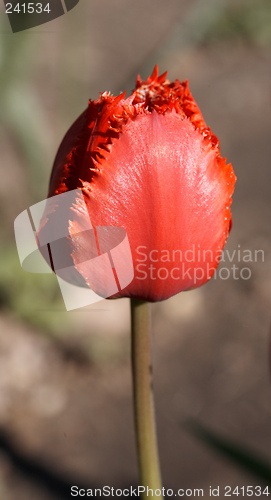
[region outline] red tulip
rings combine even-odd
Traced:
[[[88,214],[79,201],[72,207],[66,219],[69,251],[74,267],[74,277],[80,277],[81,283],[91,287],[93,267],[87,265],[91,255],[91,246],[85,221],[89,217],[93,227],[106,226],[115,226],[125,229],[130,244],[134,267],[134,278],[128,286],[117,293],[114,297],[130,297],[153,301],[163,300],[179,292],[201,286],[213,276],[231,227],[230,204],[236,178],[231,165],[221,158],[218,139],[206,125],[200,111],[189,90],[187,81],[170,83],[165,74],[159,76],[156,66],[152,75],[145,81],[137,78],[136,87],[131,96],[125,99],[125,93],[115,97],[105,91],[96,101],[90,101],[89,105],[68,131],[61,144],[55,160],[50,182],[49,197],[79,188],[82,189]],[[44,215],[39,232],[38,238],[54,225],[57,217],[58,206],[52,198],[50,207]],[[75,221],[71,214],[77,215]]]

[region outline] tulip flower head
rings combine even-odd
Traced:
[[[164,300],[180,292],[201,286],[213,276],[231,227],[231,198],[236,180],[231,164],[221,157],[218,140],[205,123],[201,113],[188,88],[188,82],[169,81],[164,74],[158,77],[158,70],[156,66],[152,74],[145,82],[138,77],[135,88],[130,97],[125,98],[125,93],[116,97],[104,91],[96,101],[89,101],[88,107],[73,124],[63,139],[56,157],[50,181],[49,198],[78,188],[82,191],[85,204],[79,198],[70,208],[64,222],[67,226],[68,251],[74,267],[71,281],[92,288],[93,266],[89,265],[93,245],[97,245],[97,236],[91,239],[85,221],[90,220],[93,228],[109,227],[122,228],[127,233],[133,261],[134,277],[129,285],[115,293],[113,297],[129,297],[152,301]],[[44,213],[38,234],[38,241],[59,217],[59,205],[51,198],[49,207]],[[106,239],[103,232],[101,239]]]

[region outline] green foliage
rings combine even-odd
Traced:
[[[215,433],[209,430],[194,420],[189,420],[186,427],[192,434],[215,450],[246,471],[266,485],[267,484],[271,485],[271,463],[247,448],[244,448],[234,442]]]
[[[57,280],[54,274],[40,274],[28,273],[21,268],[15,244],[0,248],[0,305],[1,309],[42,330],[45,330],[51,333],[57,333],[63,331],[67,325],[67,315],[63,313],[65,309],[63,301]]]
[[[226,8],[221,11],[221,15],[215,23],[211,25],[205,34],[203,42],[211,45],[217,41],[224,41],[234,39],[239,39],[257,46],[270,46],[271,42],[271,4],[270,0],[258,0],[257,2],[253,0],[248,0],[228,4]]]

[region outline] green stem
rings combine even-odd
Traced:
[[[132,363],[133,385],[134,409],[137,449],[140,477],[140,486],[146,487],[142,495],[142,500],[147,499],[147,487],[153,490],[160,490],[161,494],[154,497],[157,499],[162,499],[162,487],[156,434],[155,415],[153,399],[152,382],[152,378],[150,330],[150,303],[131,299],[132,339]]]

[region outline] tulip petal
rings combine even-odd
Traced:
[[[114,140],[109,151],[101,161],[99,170],[90,182],[82,182],[90,219],[94,226],[118,226],[124,228],[127,233],[132,252],[135,272],[135,277],[131,284],[116,295],[138,297],[152,301],[161,300],[181,291],[199,286],[206,282],[213,274],[218,262],[218,258],[228,236],[230,220],[230,206],[234,180],[231,166],[217,158],[217,149],[206,143],[205,138],[196,130],[188,119],[184,119],[175,112],[162,115],[155,112],[139,116],[134,120],[130,120],[123,128],[119,138]],[[87,282],[90,278],[85,266],[83,277]],[[77,254],[79,250],[75,249],[72,254],[75,261]]]
[[[114,265],[111,254],[110,261],[115,277],[118,291],[114,292],[113,297],[131,297],[152,301],[163,300],[181,291],[201,286],[213,276],[231,227],[231,199],[236,179],[231,165],[221,158],[218,139],[205,124],[203,117],[188,88],[188,82],[175,81],[171,83],[163,73],[160,77],[156,66],[152,75],[144,82],[138,76],[134,92],[125,100],[125,93],[116,97],[104,92],[97,101],[92,101],[66,134],[58,151],[51,178],[49,196],[79,189],[83,191],[84,203],[79,196],[69,209],[65,219],[68,233],[68,252],[74,266],[71,280],[95,289],[95,274],[90,255],[104,255],[111,252],[114,238],[104,246],[102,240],[105,234],[103,228],[125,231],[129,242],[134,268],[134,279],[129,274],[130,254],[122,252]],[[52,201],[41,223],[40,234],[47,231],[56,219],[59,207]],[[99,274],[99,282],[103,283],[101,295],[105,293],[108,269],[107,265]],[[86,229],[90,223],[95,235],[95,239]]]

